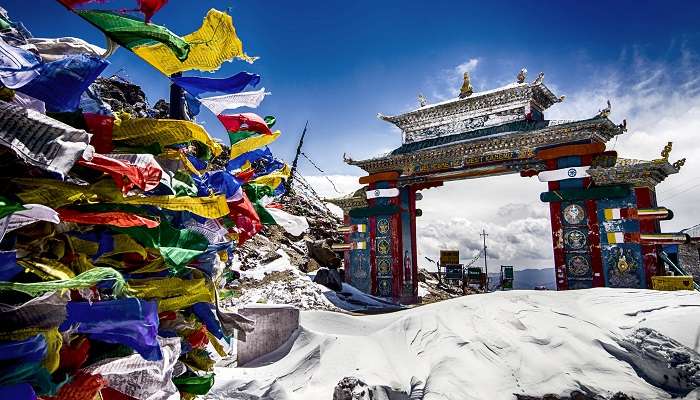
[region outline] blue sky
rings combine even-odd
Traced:
[[[389,124],[376,119],[376,113],[392,114],[414,107],[419,91],[435,102],[457,86],[455,67],[472,59],[478,60],[472,75],[476,89],[486,89],[511,81],[521,66],[527,67],[531,77],[544,70],[548,81],[563,93],[572,92],[587,81],[594,68],[605,66],[624,67],[626,53],[635,50],[652,59],[673,62],[678,46],[697,48],[700,40],[697,18],[700,13],[700,2],[545,2],[511,1],[504,2],[408,1],[202,1],[171,0],[153,20],[179,34],[185,34],[197,28],[208,9],[231,7],[235,24],[249,54],[262,57],[252,66],[238,60],[227,64],[214,76],[224,76],[245,69],[263,76],[262,84],[272,93],[256,111],[277,116],[283,135],[271,148],[281,157],[290,159],[305,119],[311,122],[305,151],[327,172],[358,174],[357,170],[341,163],[343,151],[361,158],[399,146],[400,136]],[[100,33],[54,1],[11,0],[2,2],[14,19],[23,21],[36,37],[78,36],[103,46]],[[151,102],[167,95],[167,80],[131,53],[122,49],[112,58],[107,74],[118,73],[143,86]],[[223,138],[223,130],[206,110],[199,116],[213,135]],[[304,163],[301,171],[313,173],[309,165]]]
[[[591,117],[610,99],[613,105],[612,121],[628,120],[629,132],[607,144],[623,157],[655,159],[667,141],[675,141],[671,159],[689,158],[681,173],[670,177],[658,187],[659,205],[674,209],[675,219],[662,223],[662,231],[671,232],[700,223],[697,197],[700,190],[700,27],[700,1],[617,1],[613,2],[551,1],[466,2],[456,1],[286,1],[242,0],[234,2],[172,0],[153,20],[182,35],[196,29],[209,8],[231,8],[235,25],[248,53],[262,58],[252,65],[239,61],[228,63],[213,76],[222,77],[244,70],[262,74],[262,85],[272,93],[255,112],[276,115],[283,136],[270,147],[280,157],[290,160],[305,120],[311,121],[304,151],[330,176],[342,193],[354,188],[362,171],[341,162],[344,152],[361,159],[400,146],[400,134],[393,126],[376,118],[376,113],[394,114],[417,107],[416,95],[423,92],[431,103],[455,96],[460,86],[462,71],[470,69],[476,90],[484,90],[511,83],[522,66],[529,70],[529,80],[544,70],[546,83],[559,94],[567,95],[567,100],[544,113],[550,119],[582,119]],[[552,266],[551,237],[548,207],[537,198],[547,186],[515,175],[464,181],[424,192],[418,229],[420,254],[436,257],[439,248],[459,248],[466,259],[480,249],[479,231],[488,230],[492,262],[527,267]],[[13,0],[1,2],[13,18],[22,21],[38,37],[78,36],[103,46],[102,34],[52,0]],[[152,103],[168,94],[168,80],[123,48],[112,57],[107,74],[118,73],[143,87]],[[300,170],[323,196],[337,196],[325,177],[302,160]],[[224,132],[212,114],[203,109],[201,119],[211,134],[224,139]],[[134,4],[135,0],[118,0],[119,4]]]

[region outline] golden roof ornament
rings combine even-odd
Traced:
[[[686,158],[681,158],[683,159],[678,160],[672,164],[674,168],[678,170],[685,164],[686,160]]]
[[[419,102],[420,107],[424,107],[427,103],[427,98],[421,93],[419,93],[417,97]]]
[[[522,68],[517,75],[516,80],[518,84],[521,84],[525,82],[527,74],[527,70],[526,68]]]
[[[664,147],[664,148],[661,153],[661,156],[664,161],[668,161],[672,148],[673,143],[669,141]]]
[[[469,74],[468,72],[464,72],[463,81],[462,88],[461,86],[459,97],[461,99],[471,96],[473,93],[473,88],[471,84]]]

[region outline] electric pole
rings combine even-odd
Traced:
[[[488,284],[489,277],[488,277],[487,256],[487,252],[486,239],[488,235],[485,230],[485,229],[482,228],[482,232],[480,235],[483,239],[483,244],[484,262],[484,266],[486,278],[486,289],[487,293],[489,291]]]

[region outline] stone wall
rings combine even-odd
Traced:
[[[689,244],[678,245],[678,260],[681,268],[685,270],[688,273],[693,275],[696,282],[700,283],[700,246],[694,243]]]

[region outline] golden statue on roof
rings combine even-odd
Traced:
[[[463,81],[462,88],[461,86],[459,97],[461,99],[471,96],[473,93],[473,88],[471,84],[469,74],[468,72],[464,72]]]

